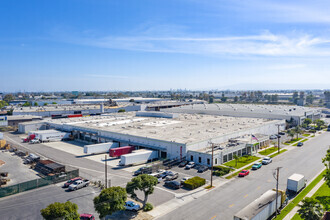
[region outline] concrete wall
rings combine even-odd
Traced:
[[[45,122],[38,122],[34,123],[26,123],[28,124],[23,123],[19,124],[18,127],[18,132],[21,133],[27,133],[31,131],[41,130],[45,130],[47,127]]]

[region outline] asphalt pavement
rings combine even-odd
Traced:
[[[199,219],[222,220],[233,219],[234,214],[259,197],[268,190],[275,188],[276,184],[273,174],[276,167],[281,167],[280,174],[279,189],[286,189],[286,182],[288,177],[294,173],[299,173],[304,175],[309,181],[325,167],[322,163],[322,157],[324,157],[330,142],[330,132],[328,132],[306,141],[303,147],[288,146],[293,149],[273,158],[273,162],[256,171],[252,171],[249,176],[242,178],[235,178],[231,181],[190,202],[185,204],[166,214],[157,219],[171,220],[190,219],[188,220]]]

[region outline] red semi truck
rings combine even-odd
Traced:
[[[114,148],[110,149],[109,152],[110,157],[120,157],[122,155],[131,153],[134,149],[135,151],[135,147],[133,146],[123,146],[125,147]]]
[[[25,142],[29,142],[34,139],[35,139],[36,134],[35,136],[35,134],[30,134],[27,138],[23,139],[23,142],[27,143]]]

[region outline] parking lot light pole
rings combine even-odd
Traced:
[[[283,167],[278,167],[274,170],[276,171],[276,175],[275,172],[273,175],[276,180],[276,204],[275,208],[276,206],[275,213],[275,217],[277,216],[278,212],[278,207],[277,209],[278,205],[277,207],[278,201],[278,192],[279,176],[279,170]]]
[[[280,136],[279,131],[280,133],[279,127],[280,129],[280,124],[277,124],[278,128],[278,136],[277,134],[278,142],[278,154],[280,154]]]
[[[107,188],[107,182],[108,184],[107,177],[107,155],[105,155],[105,188]]]

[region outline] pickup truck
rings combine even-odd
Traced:
[[[33,139],[28,143],[32,144],[36,144],[40,143],[40,140],[36,139]]]
[[[82,180],[80,180],[76,181],[67,188],[71,191],[74,191],[81,188],[85,187],[89,185],[90,181],[86,179]]]

